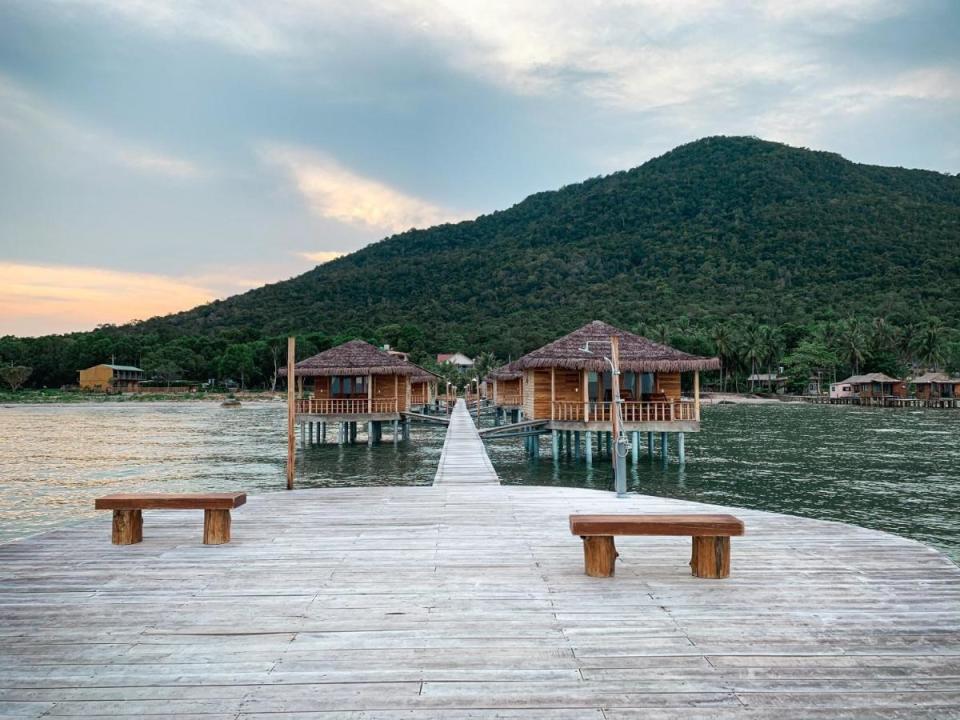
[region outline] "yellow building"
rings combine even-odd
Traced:
[[[79,386],[83,390],[106,392],[137,392],[143,376],[143,370],[137,367],[131,366],[108,364],[99,364],[86,369],[79,370]]]

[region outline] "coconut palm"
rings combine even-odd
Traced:
[[[728,326],[724,324],[719,324],[711,330],[710,338],[714,345],[717,354],[721,361],[721,391],[725,393],[726,379],[728,372],[728,368],[732,363],[732,357],[734,350],[734,338]]]
[[[850,318],[840,324],[838,329],[839,355],[853,367],[854,374],[859,374],[860,364],[864,361],[867,342],[863,324],[858,318]]]

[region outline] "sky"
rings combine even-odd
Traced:
[[[310,1],[303,0],[0,0],[0,334],[37,335],[86,329],[173,312],[303,273],[314,266],[400,231],[468,218],[513,205],[529,194],[636,166],[679,145],[708,135],[748,135],[838,153],[858,162],[960,173],[960,2],[952,0],[640,0],[562,2],[481,0]]]

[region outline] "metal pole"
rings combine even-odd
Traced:
[[[292,490],[294,486],[295,462],[295,413],[296,409],[295,386],[295,337],[291,336],[288,340],[288,371],[287,375],[288,429],[287,478],[287,489]]]
[[[618,497],[626,497],[626,466],[627,444],[620,425],[620,402],[619,336],[611,336],[612,392],[611,433],[615,443],[612,453],[613,457],[616,493]]]

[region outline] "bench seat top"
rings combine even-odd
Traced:
[[[157,509],[193,509],[216,510],[233,509],[246,503],[246,493],[237,492],[235,493],[127,493],[104,496],[95,500],[95,509],[108,510]]]
[[[571,534],[582,536],[651,535],[703,536],[738,536],[744,534],[744,523],[739,519],[729,514],[636,514],[632,515],[619,514],[615,515],[571,515],[569,519]]]

